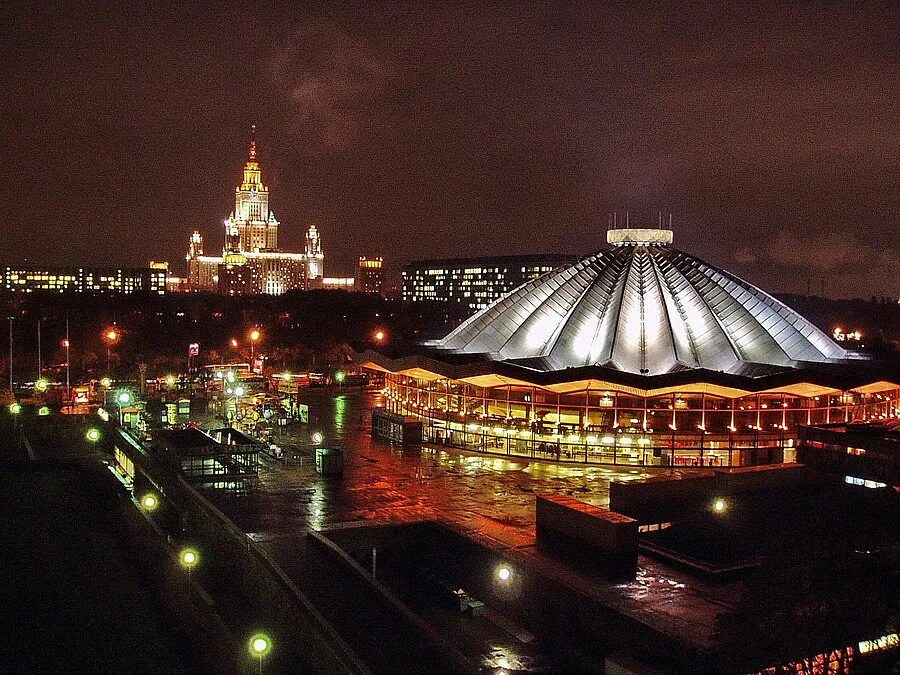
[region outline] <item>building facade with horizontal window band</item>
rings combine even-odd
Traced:
[[[537,278],[561,266],[567,265],[577,260],[577,256],[569,255],[548,254],[416,261],[403,267],[402,299],[407,302],[418,302],[433,301],[460,304],[468,314],[481,310],[524,283]]]
[[[37,293],[80,294],[124,294],[141,293],[164,294],[166,290],[167,272],[165,268],[158,267],[136,268],[107,268],[83,266],[79,267],[35,266],[6,266],[0,268],[2,274],[0,290],[6,293],[25,294]]]

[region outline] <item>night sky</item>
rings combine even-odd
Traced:
[[[59,3],[3,3],[1,130],[4,203],[1,262],[144,264],[150,259],[169,259],[180,273],[189,234],[197,227],[205,234],[208,253],[221,251],[221,222],[231,211],[252,121],[257,124],[263,170],[284,249],[299,250],[307,224],[320,226],[328,275],[350,274],[356,255],[383,255],[394,269],[411,258],[537,252],[588,253],[604,245],[608,214],[615,210],[655,223],[660,210],[673,213],[676,246],[722,266],[773,292],[817,291],[824,275],[831,296],[900,295],[900,230],[898,208],[900,3],[839,3],[814,7],[721,8],[719,1],[689,11],[660,3],[604,8],[601,3],[464,5],[379,3],[379,8],[255,2],[166,5],[146,2],[58,7]]]

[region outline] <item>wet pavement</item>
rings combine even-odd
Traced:
[[[325,530],[363,522],[370,524],[400,523],[435,518],[456,522],[472,534],[518,550],[547,571],[602,602],[661,630],[698,645],[708,645],[714,637],[718,615],[736,600],[734,586],[708,584],[641,555],[636,580],[613,586],[544,556],[534,546],[535,494],[550,492],[565,494],[601,507],[608,506],[610,481],[680,474],[687,470],[585,466],[482,455],[436,446],[404,448],[370,438],[371,412],[381,395],[358,392],[335,395],[313,389],[301,398],[310,408],[310,423],[281,428],[273,440],[281,446],[309,454],[311,434],[319,430],[326,437],[323,445],[345,449],[344,475],[326,479],[315,472],[311,454],[300,465],[264,460],[258,488],[250,498],[215,499],[225,513],[272,555],[283,569],[303,588],[305,535],[309,529]],[[483,655],[485,666],[492,662],[489,648]],[[206,429],[214,420],[197,419]]]
[[[310,425],[296,424],[279,431],[274,442],[308,451],[312,432],[319,431],[325,435],[324,444],[345,449],[345,472],[341,478],[324,478],[315,473],[310,458],[301,466],[267,462],[261,471],[259,487],[250,504],[244,502],[239,510],[229,513],[246,531],[259,540],[297,535],[309,528],[319,530],[362,520],[378,523],[401,522],[436,517],[449,519],[476,533],[514,547],[530,544],[534,538],[535,494],[550,492],[566,494],[598,506],[608,506],[610,481],[638,479],[677,471],[562,464],[475,454],[439,446],[404,448],[370,438],[371,410],[381,395],[361,392],[336,395],[314,390],[307,392],[303,401],[310,406]],[[199,419],[206,426],[211,420]]]

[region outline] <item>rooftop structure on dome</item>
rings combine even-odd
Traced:
[[[526,282],[476,313],[444,338],[391,356],[371,351],[358,356],[360,365],[387,373],[387,410],[423,419],[425,440],[485,451],[605,463],[714,466],[779,462],[793,456],[798,426],[900,416],[900,367],[895,363],[873,362],[845,349],[791,308],[748,282],[672,247],[673,235],[668,229],[630,228],[609,230],[609,247]]]

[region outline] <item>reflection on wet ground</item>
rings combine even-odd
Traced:
[[[435,446],[402,448],[370,438],[370,416],[378,394],[358,393],[333,396],[312,390],[304,398],[310,406],[310,425],[295,425],[279,432],[276,442],[307,449],[311,432],[318,430],[325,435],[325,444],[345,449],[345,472],[342,478],[320,478],[309,462],[304,466],[285,466],[271,461],[262,469],[258,493],[233,516],[244,529],[260,539],[297,534],[308,528],[323,529],[351,521],[399,522],[441,516],[508,545],[520,546],[533,540],[535,494],[546,492],[565,493],[599,506],[608,506],[610,480],[628,480],[660,474],[660,470],[556,464],[523,459],[476,455]]]
[[[304,536],[309,529],[326,530],[352,523],[394,523],[440,518],[455,522],[474,534],[517,549],[547,564],[595,597],[666,632],[687,636],[698,644],[708,643],[715,632],[718,613],[735,600],[735,588],[729,584],[711,586],[641,555],[636,580],[611,586],[546,559],[534,546],[535,495],[546,492],[566,494],[601,507],[609,506],[609,481],[682,474],[688,470],[585,466],[478,455],[438,446],[402,448],[370,438],[371,409],[378,401],[378,394],[358,393],[338,395],[312,391],[302,398],[310,407],[310,425],[295,425],[279,431],[276,443],[308,452],[312,432],[323,432],[326,445],[345,449],[345,472],[341,478],[324,478],[316,474],[310,457],[301,466],[269,461],[262,467],[259,485],[252,497],[218,502],[228,516],[271,553],[286,572],[305,587],[303,568]],[[498,664],[508,659],[503,655],[496,658]],[[207,426],[212,420],[200,419]]]

